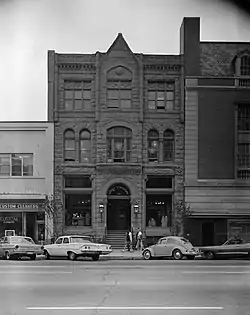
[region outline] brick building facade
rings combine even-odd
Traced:
[[[91,54],[60,54],[53,51],[48,51],[48,110],[49,120],[55,123],[54,182],[54,194],[60,213],[60,224],[62,233],[91,234],[102,236],[123,232],[131,227],[135,231],[139,226],[148,237],[152,237],[174,233],[176,215],[175,206],[183,201],[184,134],[183,77],[182,55],[152,55],[132,52],[121,33],[119,34],[107,52]]]
[[[190,18],[185,20],[182,29],[183,39],[182,52],[184,56],[185,84],[185,201],[190,204],[192,211],[192,216],[189,220],[188,231],[191,235],[192,242],[197,245],[204,245],[221,244],[228,238],[236,235],[245,240],[250,240],[250,42],[206,42],[200,41],[200,18]]]

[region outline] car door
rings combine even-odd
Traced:
[[[53,245],[51,245],[50,249],[52,257],[53,256],[61,256],[62,249],[62,245],[63,239],[61,236],[60,239],[59,237]]]
[[[172,254],[172,252],[175,246],[179,244],[178,243],[175,239],[171,238],[168,238],[166,241],[165,250],[166,256],[171,256]]]
[[[64,237],[63,240],[61,247],[61,248],[60,252],[61,256],[67,256],[67,252],[68,252],[70,244],[69,243],[69,237]]]
[[[155,256],[166,256],[166,239],[162,238],[162,240],[161,238],[155,246],[154,250]]]

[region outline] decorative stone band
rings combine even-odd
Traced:
[[[144,67],[145,70],[160,71],[171,71],[175,72],[180,71],[181,67],[181,65],[177,64],[168,64],[164,65],[160,64],[148,64],[144,65]]]
[[[78,71],[76,70],[83,71],[81,70],[90,71],[95,71],[96,67],[95,68],[95,64],[91,63],[59,63],[58,65],[59,69],[67,70],[71,70]]]

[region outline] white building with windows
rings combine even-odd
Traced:
[[[51,231],[47,228],[51,225],[45,216],[44,205],[47,196],[51,195],[53,191],[53,157],[54,127],[52,123],[44,122],[1,122],[0,125],[0,221],[0,237],[4,236],[6,230],[14,230],[16,234],[30,236],[36,241],[42,241],[46,238],[51,238]]]

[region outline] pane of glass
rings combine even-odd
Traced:
[[[12,156],[12,176],[22,176],[22,158],[21,158],[17,156]]]
[[[129,150],[131,149],[131,139],[126,139],[126,149]]]
[[[81,150],[89,150],[91,146],[90,145],[90,140],[81,140],[80,143]]]
[[[80,134],[80,138],[83,139],[90,139],[90,132],[86,131],[88,130],[83,130]]]
[[[121,108],[125,109],[130,108],[131,108],[131,100],[121,100]]]
[[[158,99],[157,104],[157,108],[163,108],[164,110],[165,106],[165,101],[159,101]]]
[[[65,150],[65,160],[68,161],[75,161],[75,151],[69,150]]]
[[[28,155],[23,157],[23,175],[26,176],[33,176],[33,157],[32,155]]]
[[[150,101],[149,100],[148,107],[150,110],[155,110],[156,106],[156,102],[154,101]]]
[[[83,98],[86,100],[90,100],[91,98],[91,90],[84,90],[83,93]]]
[[[173,110],[174,108],[174,104],[173,100],[169,100],[171,101],[167,101],[166,104],[166,109],[169,110]]]
[[[150,91],[149,90],[148,95],[149,100],[155,100],[156,98],[156,92],[154,91]]]
[[[9,176],[10,174],[10,165],[0,165],[0,176],[4,176],[3,175]]]
[[[81,149],[81,155],[80,157],[81,163],[85,163],[89,162],[90,159],[89,154],[90,156],[90,151],[88,150],[83,149],[82,151]]]
[[[83,105],[84,110],[90,110],[91,108],[91,101],[90,100],[86,100],[85,98],[84,103],[84,107]]]
[[[66,194],[65,199],[65,204],[67,205],[65,213],[65,224],[68,226],[90,226],[91,224],[91,203],[92,195],[90,194]]]
[[[119,104],[118,100],[113,100],[109,99],[108,102],[108,107],[111,108],[118,108]]]
[[[65,179],[65,188],[91,188],[92,184],[90,177],[91,176],[66,176]]]
[[[74,98],[77,99],[82,99],[82,90],[75,90],[74,93]]]
[[[166,91],[167,96],[167,100],[173,100],[174,98],[174,93],[172,91],[168,91],[167,93]]]
[[[73,90],[65,90],[65,99],[73,99]]]
[[[65,141],[65,149],[68,150],[74,150],[75,148],[75,140],[67,139]]]
[[[65,109],[68,110],[73,110],[73,101],[71,100],[65,100]]]
[[[120,158],[124,158],[124,151],[114,151],[114,157],[115,159]]]
[[[120,90],[115,90],[109,89],[108,92],[108,99],[118,99],[118,91]]]
[[[131,98],[131,90],[120,90],[120,98],[124,100],[132,99]]]
[[[158,91],[157,94],[157,100],[164,100],[165,98],[165,92],[163,91]]]
[[[126,161],[129,162],[130,161],[131,153],[130,151],[126,151]]]
[[[82,110],[83,106],[82,100],[77,100],[76,98],[75,103],[75,109],[78,110]]]

